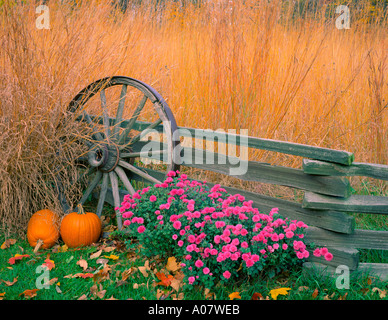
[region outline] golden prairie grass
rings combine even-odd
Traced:
[[[75,171],[72,160],[77,151],[72,142],[78,126],[69,122],[57,129],[69,102],[76,93],[88,84],[100,78],[116,75],[126,75],[143,81],[156,88],[167,101],[180,126],[215,129],[246,129],[251,136],[289,141],[352,151],[358,162],[387,163],[388,83],[386,76],[388,69],[388,53],[387,18],[380,13],[381,24],[367,23],[367,15],[352,16],[350,30],[338,30],[335,26],[335,18],[324,18],[323,11],[314,16],[295,20],[291,15],[292,8],[284,12],[280,1],[219,1],[204,3],[199,7],[188,3],[183,7],[174,2],[166,1],[159,7],[147,4],[130,6],[124,14],[114,11],[108,1],[84,1],[75,7],[50,1],[50,30],[36,28],[35,2],[31,1],[23,5],[14,5],[12,1],[5,1],[1,8],[0,53],[0,124],[2,134],[0,140],[0,220],[7,225],[24,226],[32,213],[44,206],[51,206],[58,210],[55,188],[46,182],[53,180],[55,171],[62,167],[63,183],[71,183]],[[267,152],[250,153],[250,159],[290,166],[300,166],[300,159]],[[73,197],[80,190],[75,190],[66,196]],[[58,148],[63,150],[59,157]]]

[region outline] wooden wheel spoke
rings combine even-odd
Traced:
[[[96,167],[91,167],[85,172],[77,179],[77,183],[78,183],[84,179],[88,176],[95,172],[96,171]]]
[[[104,139],[100,132],[96,131],[95,124],[88,113],[85,110],[83,113],[83,116],[88,124],[92,131],[92,135],[95,140],[100,141],[104,140]]]
[[[119,160],[118,165],[127,169],[133,172],[147,180],[158,184],[162,183],[162,182],[153,177],[139,169],[132,165],[122,160]]]
[[[109,175],[106,173],[104,173],[100,192],[99,197],[98,203],[97,206],[96,213],[100,218],[102,211],[105,200],[108,188]]]
[[[141,112],[144,107],[147,100],[147,96],[145,94],[134,112],[131,118],[128,122],[126,128],[119,138],[119,144],[122,144],[125,140],[127,136],[128,136],[134,125],[137,120],[137,119]]]
[[[115,168],[115,171],[117,175],[123,183],[128,192],[132,195],[136,192],[129,180],[126,174],[122,168],[118,166],[118,167]]]
[[[153,129],[162,123],[162,121],[163,120],[159,119],[158,120],[149,125],[149,126],[140,133],[138,134],[130,140],[130,144],[135,143],[145,136],[147,134]]]
[[[149,150],[151,151],[138,152],[128,153],[123,153],[121,154],[121,158],[136,158],[140,157],[149,158],[153,158],[157,155],[162,155],[168,151],[164,150],[157,150],[153,151]]]
[[[120,124],[122,121],[122,117],[125,103],[125,99],[127,91],[127,85],[123,85],[122,88],[121,94],[120,95],[120,99],[116,115],[115,123],[114,124],[113,135],[112,137],[113,139],[117,139],[120,129]]]
[[[110,138],[110,126],[108,113],[107,108],[107,104],[105,92],[105,89],[102,89],[100,93],[101,103],[103,114],[103,120],[104,132],[107,140],[111,139]]]
[[[114,171],[110,171],[112,172],[109,172],[110,182],[111,180],[112,192],[115,209],[117,207],[120,207],[120,197],[119,193],[118,180],[115,172]],[[122,229],[122,225],[121,214],[119,210],[116,210],[116,216],[118,229],[120,230]]]
[[[96,175],[92,181],[89,186],[86,190],[83,196],[80,201],[80,204],[84,204],[84,203],[87,199],[91,193],[95,188],[98,184],[102,177],[102,173],[101,171],[97,171]]]

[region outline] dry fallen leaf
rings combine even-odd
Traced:
[[[55,268],[55,264],[53,260],[51,260],[48,258],[44,261],[46,262],[41,265],[45,267],[49,270],[53,270],[51,269]]]
[[[32,289],[30,290],[26,290],[19,294],[19,296],[25,295],[23,296],[28,299],[35,297],[37,295],[37,291],[39,291],[39,289]]]
[[[62,292],[58,285],[56,285],[55,288],[57,293],[61,294]]]
[[[97,251],[96,252],[91,255],[90,255],[89,259],[94,259],[100,257],[101,253],[102,253],[102,249]]]
[[[108,259],[100,258],[96,260],[96,263],[99,264],[106,264],[110,261]]]
[[[121,273],[122,279],[123,281],[127,280],[127,279],[135,270],[135,268],[131,267],[130,269],[126,270]]]
[[[96,283],[95,285],[94,284],[90,289],[90,291],[94,297],[99,297],[97,298],[103,299],[104,296],[106,292],[106,290],[103,290],[101,283],[98,287]]]
[[[264,298],[261,294],[261,293],[256,292],[254,293],[253,294],[251,298],[251,300],[264,300]]]
[[[372,290],[372,292],[376,292],[377,291],[379,295],[380,298],[382,299],[386,297],[387,295],[387,291],[385,290],[383,290],[377,287],[374,287]]]
[[[166,265],[166,269],[169,271],[174,273],[175,272],[180,269],[180,267],[177,262],[175,257],[169,257]]]
[[[86,294],[84,294],[80,296],[77,300],[87,300],[87,298]]]
[[[57,252],[67,252],[69,248],[68,247],[65,243],[64,245],[60,246],[57,250]]]
[[[175,291],[179,291],[183,285],[182,280],[181,280],[174,278],[173,280],[172,278],[170,285]]]
[[[84,272],[88,267],[88,262],[84,259],[80,259],[76,264],[80,266],[82,269],[83,267]]]
[[[50,286],[54,284],[54,283],[58,281],[58,278],[56,277],[51,279],[50,279],[48,283],[49,286],[50,284]]]
[[[169,274],[167,277],[164,273],[158,272],[157,274],[156,272],[156,277],[161,281],[156,285],[161,285],[166,287],[170,286],[171,282],[173,278],[173,276]]]
[[[178,294],[171,294],[171,298],[174,300],[183,300],[184,298],[184,294],[185,293],[181,292],[177,295]]]
[[[0,300],[3,300],[6,293],[4,292],[2,293],[0,293]]]
[[[157,289],[156,297],[158,300],[163,296],[164,292],[163,290],[159,289]]]
[[[19,277],[17,277],[12,280],[14,281],[10,281],[2,280],[0,282],[4,282],[7,286],[11,286],[15,284],[18,280],[17,278]]]
[[[318,295],[319,292],[317,287],[312,294],[312,298],[314,298],[315,299]]]
[[[107,279],[109,279],[109,272],[112,270],[109,265],[105,264],[103,268],[104,269],[101,269],[96,273],[93,275],[93,281],[95,282],[99,282],[103,281]]]
[[[214,292],[210,292],[210,289],[206,288],[205,289],[204,291],[205,299],[211,300],[215,300],[216,298],[216,296]]]
[[[1,246],[0,248],[3,250],[8,248],[12,245],[16,243],[16,239],[7,239]]]
[[[25,255],[15,254],[15,256],[10,258],[8,262],[9,262],[9,264],[13,265],[18,260],[20,260],[24,258],[30,257],[30,255],[26,254]]]
[[[281,288],[273,289],[269,292],[272,298],[272,299],[277,300],[277,296],[280,295],[287,295],[289,290],[291,290],[291,288],[287,288],[283,287]]]
[[[147,271],[150,271],[149,263],[148,259],[145,263],[145,265],[143,266],[138,267],[139,271],[143,274],[144,277],[148,277],[148,275]]]
[[[119,258],[119,256],[111,254],[111,255],[108,256],[106,255],[103,256],[105,257],[112,260],[118,260]]]
[[[93,278],[93,274],[91,273],[76,273],[78,274],[70,275],[72,274],[64,276],[64,278],[85,278],[83,279],[88,278]]]
[[[156,296],[158,300],[165,300],[169,297],[172,292],[173,294],[173,290],[169,291],[165,289],[161,290],[162,289],[157,289],[157,293]]]
[[[229,295],[230,300],[239,299],[241,299],[241,295],[240,297],[239,292],[234,292],[230,294]]]

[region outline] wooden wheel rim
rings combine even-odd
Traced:
[[[164,130],[167,140],[167,149],[168,161],[167,163],[166,176],[169,171],[178,169],[179,158],[179,137],[176,133],[178,129],[175,118],[166,102],[157,91],[148,85],[138,80],[128,77],[118,76],[98,80],[92,83],[78,93],[69,104],[68,111],[72,113],[78,112],[94,96],[99,92],[101,95],[101,107],[104,108],[103,102],[107,102],[103,100],[102,91],[105,99],[105,89],[115,86],[125,86],[125,93],[128,87],[132,87],[140,91],[144,96],[145,101],[150,100]],[[135,192],[129,180],[125,175],[125,170],[128,170],[145,179],[153,183],[161,182],[144,172],[140,168],[133,165],[133,158],[126,162],[121,158],[123,152],[118,145],[111,143],[109,136],[105,134],[105,139],[89,147],[87,166],[95,168],[97,173],[89,185],[80,201],[81,204],[86,201],[90,194],[99,184],[102,180],[101,190],[96,213],[100,216],[104,202],[107,190],[107,183],[111,183],[115,207],[119,207],[121,202],[118,187],[118,178],[122,181],[129,193]],[[121,215],[117,209],[116,213],[118,226],[121,230]],[[125,130],[124,133],[118,134],[119,139],[126,134]],[[125,94],[119,98],[125,101]],[[116,113],[119,113],[121,101]],[[126,151],[131,150],[132,149],[127,147]],[[121,110],[125,107],[121,105]],[[130,126],[129,130],[134,130]],[[110,123],[109,118],[107,123]]]

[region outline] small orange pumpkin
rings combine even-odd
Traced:
[[[52,247],[56,242],[59,238],[59,225],[60,221],[58,215],[52,211],[47,209],[42,210],[38,211],[32,215],[28,223],[27,230],[27,238],[30,245],[34,248],[34,252],[38,251],[40,247],[47,249]]]
[[[102,226],[100,218],[94,213],[90,212],[85,212],[81,204],[77,204],[77,212],[70,213],[63,218],[61,223],[60,232],[62,239],[69,248],[84,246],[87,246],[98,241],[102,231]]]

